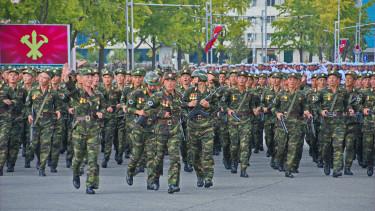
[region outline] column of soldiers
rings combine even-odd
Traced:
[[[73,186],[80,189],[80,179],[87,165],[86,194],[94,194],[99,187],[99,168],[107,168],[109,160],[113,157],[119,166],[125,159],[129,159],[125,175],[127,184],[131,186],[136,175],[147,170],[147,190],[158,190],[160,186],[160,177],[163,173],[164,156],[168,155],[169,162],[168,179],[168,193],[180,192],[180,180],[181,158],[184,172],[195,172],[197,177],[197,187],[213,187],[214,169],[214,156],[222,152],[224,168],[236,175],[239,165],[240,177],[249,177],[247,170],[250,165],[250,155],[266,149],[271,168],[285,173],[286,177],[292,178],[298,173],[305,139],[309,147],[309,153],[318,168],[323,168],[325,174],[335,177],[354,174],[351,170],[355,158],[361,166],[367,169],[367,175],[372,177],[375,154],[374,134],[375,128],[375,65],[331,64],[281,64],[266,64],[250,65],[246,64],[196,67],[190,66],[178,71],[167,68],[147,72],[141,67],[129,72],[121,68],[112,71],[105,69],[100,74],[95,68],[87,67],[72,72],[65,68],[40,69],[7,67],[2,70],[0,88],[0,176],[5,165],[7,172],[13,172],[20,147],[25,158],[25,168],[31,168],[30,162],[35,159],[39,176],[46,176],[46,166],[50,167],[51,174],[57,172],[59,158],[65,152],[66,167],[73,169]],[[100,151],[104,154],[100,166],[98,162]]]

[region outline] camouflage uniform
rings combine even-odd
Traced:
[[[367,172],[368,176],[372,176],[373,175],[373,171],[375,155],[375,96],[375,92],[374,88],[369,88],[362,91],[363,95],[363,102],[362,109],[366,108],[371,110],[370,115],[365,116],[362,130],[363,134],[363,156],[362,154],[363,160],[363,164],[368,167],[367,168]]]
[[[254,116],[253,121],[253,137],[254,145],[252,146],[254,149],[254,153],[258,153],[258,151],[263,151],[263,137],[264,123],[264,119],[262,120],[260,116]],[[266,86],[259,86],[254,89],[253,90],[254,94],[262,97],[263,99],[267,88]],[[267,75],[263,73],[263,74],[259,75],[262,77],[267,77]],[[262,98],[261,101],[263,100]]]
[[[129,157],[131,150],[131,144],[130,135],[131,131],[134,126],[134,120],[135,116],[131,114],[127,113],[123,113],[124,117],[122,121],[121,120],[118,126],[118,132],[119,148],[119,152],[118,159],[122,158],[122,157],[125,152],[125,158],[129,158]],[[129,94],[135,90],[132,86],[127,86],[123,89],[120,101],[122,105],[126,105],[129,97]],[[121,114],[124,112],[120,112]]]
[[[330,168],[331,162],[333,159],[333,169],[335,177],[340,176],[341,172],[343,168],[343,147],[345,135],[345,122],[344,115],[350,107],[348,100],[349,96],[346,90],[338,87],[336,93],[333,93],[331,89],[327,88],[322,90],[321,91],[319,96],[320,108],[320,114],[322,110],[326,110],[331,113],[326,117],[323,118],[323,122],[321,128],[323,148],[322,149],[324,165],[325,172],[326,176],[330,174]],[[331,72],[329,75],[336,74]],[[333,158],[332,155],[332,148],[333,150]]]
[[[158,189],[160,176],[163,168],[163,160],[165,152],[165,148],[167,147],[169,156],[170,164],[168,174],[168,183],[169,187],[174,186],[179,187],[180,177],[180,156],[179,149],[181,141],[181,118],[181,99],[182,95],[177,91],[173,95],[169,95],[164,89],[160,92],[158,92],[153,95],[146,106],[145,111],[148,115],[156,115],[157,121],[155,129],[155,140],[156,148],[153,149],[154,154],[153,163],[150,169],[148,169],[148,183],[156,183],[157,187],[154,189]],[[171,118],[165,118],[166,112],[170,112]],[[175,79],[174,77],[169,79]]]
[[[202,188],[204,179],[206,188],[212,186],[212,182],[214,171],[213,146],[214,142],[213,119],[212,115],[213,111],[211,105],[215,103],[212,98],[207,99],[210,104],[210,108],[202,108],[204,112],[208,112],[209,116],[205,117],[199,114],[194,116],[188,117],[187,125],[188,131],[188,139],[190,140],[192,149],[193,165],[195,171],[198,179],[198,186]],[[190,101],[202,99],[209,95],[209,91],[206,89],[205,93],[200,93],[197,87],[191,87],[184,93],[183,98],[183,106],[188,109],[187,105]],[[192,109],[194,108],[189,108],[189,114]]]
[[[100,143],[98,137],[98,131],[99,127],[98,118],[96,115],[97,112],[103,112],[104,109],[103,104],[103,96],[98,92],[93,90],[93,95],[90,95],[82,89],[79,88],[73,91],[70,96],[69,108],[74,108],[74,115],[72,136],[72,140],[74,152],[72,168],[73,172],[73,178],[77,178],[81,175],[80,170],[81,167],[85,158],[87,158],[88,167],[87,172],[86,187],[89,188],[95,189],[99,187],[99,166],[97,162],[98,160],[99,149]],[[90,70],[81,70],[83,74],[90,74]]]
[[[19,149],[22,142],[21,139],[21,133],[23,126],[23,114],[22,110],[24,105],[27,94],[25,90],[19,87],[18,86],[15,90],[6,84],[2,84],[4,85],[0,85],[0,146],[0,173],[2,176],[3,170],[3,166],[7,160],[8,172],[13,172],[14,168],[17,158]],[[13,104],[7,105],[2,101],[7,99],[11,100]]]
[[[297,173],[300,160],[299,154],[302,149],[303,145],[303,112],[307,110],[306,99],[303,92],[299,90],[294,91],[296,92],[284,91],[281,92],[277,95],[273,109],[274,113],[283,113],[285,118],[285,124],[288,130],[287,134],[281,127],[280,122],[276,125],[275,140],[277,143],[277,149],[275,159],[276,165],[281,170],[285,169],[285,176],[292,177],[291,173]],[[291,75],[288,77],[298,77],[298,75]]]
[[[47,160],[50,153],[51,147],[51,141],[53,133],[56,120],[56,116],[55,111],[59,111],[61,104],[58,103],[59,99],[58,93],[56,91],[49,89],[45,93],[38,87],[31,89],[28,95],[26,102],[27,115],[33,115],[34,122],[38,117],[37,115],[40,111],[40,115],[38,121],[36,122],[33,134],[33,140],[28,151],[27,156],[27,163],[34,159],[34,153],[38,154],[38,162],[40,162],[39,172],[40,176],[45,176],[44,172]],[[39,110],[45,98],[45,104],[42,111]]]
[[[249,145],[251,129],[252,126],[250,121],[250,117],[253,116],[252,110],[259,105],[258,99],[250,92],[245,90],[242,92],[237,88],[230,88],[224,95],[221,100],[223,107],[225,111],[229,109],[234,110],[237,117],[239,117],[240,121],[236,120],[232,117],[228,117],[229,128],[230,146],[230,151],[232,166],[232,173],[237,173],[237,168],[239,161],[241,164],[241,177],[247,177],[246,171],[249,161],[251,153]],[[239,74],[243,73],[241,71]]]

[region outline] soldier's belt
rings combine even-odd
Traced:
[[[172,119],[158,119],[158,124],[166,125],[170,126],[172,125],[176,125],[178,122],[178,120]]]
[[[191,120],[198,121],[206,120],[207,119],[211,117],[212,116],[206,117],[205,117],[202,115],[196,115],[195,117],[191,118]]]
[[[236,113],[238,117],[241,117],[239,118],[246,116],[250,116],[251,114],[251,113],[247,111],[245,112],[238,112]]]
[[[42,112],[40,118],[47,118],[56,117],[56,113],[52,112]]]
[[[327,112],[327,116],[328,118],[341,117],[346,116],[345,113],[341,112]]]
[[[90,121],[93,119],[91,116],[87,115],[85,116],[77,116],[76,115],[75,120],[80,122],[83,121],[89,122]]]

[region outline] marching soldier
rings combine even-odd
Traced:
[[[223,109],[227,112],[228,115],[230,143],[231,163],[231,173],[237,173],[237,169],[239,161],[241,164],[241,172],[240,177],[248,177],[246,170],[248,166],[251,153],[249,145],[251,129],[250,117],[255,114],[256,116],[259,111],[259,100],[253,94],[246,90],[247,74],[245,71],[238,71],[237,87],[230,88],[224,95],[221,100]]]
[[[196,86],[190,88],[183,94],[183,107],[189,110],[187,123],[188,131],[188,136],[191,142],[192,146],[193,166],[197,176],[197,186],[208,188],[213,186],[214,163],[213,156],[214,133],[213,129],[213,112],[212,105],[214,104],[212,96],[215,92],[210,92],[206,86],[207,76],[204,71],[197,70],[192,73],[193,80],[196,84]]]
[[[313,117],[308,110],[308,106],[306,104],[306,99],[303,92],[298,89],[298,81],[300,77],[298,73],[291,73],[288,77],[288,86],[286,90],[277,95],[275,104],[273,109],[279,122],[274,139],[277,141],[276,164],[282,171],[285,167],[285,176],[290,178],[294,177],[292,173],[298,173],[299,159],[299,152],[303,145],[303,116],[310,118]]]
[[[86,194],[95,194],[94,189],[99,189],[99,171],[98,158],[100,142],[98,139],[98,132],[99,127],[98,120],[103,118],[103,112],[105,109],[103,106],[103,96],[92,88],[93,78],[93,73],[91,69],[80,69],[80,80],[82,83],[82,88],[77,88],[71,92],[70,97],[69,108],[68,110],[70,114],[74,115],[72,138],[74,153],[72,168],[73,172],[73,185],[76,189],[80,189],[80,177],[81,173],[80,169],[84,159],[86,158],[88,164],[86,184]]]
[[[322,135],[323,150],[324,172],[326,175],[330,175],[331,162],[333,159],[333,172],[332,176],[337,177],[342,176],[343,162],[343,147],[345,135],[345,131],[344,114],[349,111],[349,115],[353,116],[355,113],[349,101],[349,96],[346,90],[339,87],[341,75],[336,71],[330,71],[328,74],[328,87],[320,92],[319,98],[320,106],[320,113],[323,118],[322,129],[321,131]],[[333,150],[333,158],[332,155],[332,148]]]
[[[26,158],[28,163],[34,158],[34,152],[38,155],[39,172],[39,176],[46,176],[45,172],[45,168],[48,157],[50,153],[51,147],[51,141],[53,133],[55,122],[61,118],[61,110],[60,106],[57,92],[51,89],[50,85],[50,81],[53,76],[53,71],[47,70],[38,74],[38,86],[31,89],[28,95],[25,106],[27,110],[28,119],[29,123],[33,129],[33,132],[30,132],[33,140],[30,144],[30,149]]]
[[[180,192],[179,184],[180,180],[180,156],[179,149],[181,141],[181,133],[183,133],[182,129],[181,120],[182,111],[181,106],[181,101],[182,95],[176,89],[176,74],[172,72],[166,72],[163,77],[164,81],[163,82],[164,86],[162,91],[155,93],[148,102],[145,109],[146,116],[156,115],[157,121],[155,129],[155,136],[156,148],[153,150],[155,154],[153,160],[154,163],[148,171],[148,181],[151,181],[150,189],[157,190],[159,189],[159,179],[162,171],[165,148],[167,147],[169,156],[170,164],[168,174],[168,193]]]

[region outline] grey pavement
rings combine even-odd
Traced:
[[[221,156],[215,156],[215,164],[214,187],[208,189],[196,187],[196,178],[195,173],[181,172],[181,192],[171,195],[167,193],[167,178],[168,156],[165,160],[164,175],[161,179],[161,187],[159,191],[148,191],[145,184],[146,178],[144,172],[135,177],[134,186],[128,186],[125,182],[125,174],[128,160],[120,166],[111,159],[108,169],[100,169],[100,188],[95,195],[85,195],[85,175],[81,177],[82,189],[76,190],[72,185],[72,171],[65,167],[65,155],[61,156],[57,174],[51,174],[47,168],[47,177],[39,177],[35,168],[27,169],[23,168],[24,159],[19,157],[14,173],[6,173],[4,168],[4,176],[0,178],[0,211],[25,210],[41,210],[45,211],[60,210],[86,210],[90,211],[103,210],[107,211],[114,210],[208,210],[224,210],[235,211],[248,210],[271,211],[275,210],[300,211],[308,210],[331,211],[375,211],[375,177],[368,177],[365,170],[358,166],[356,160],[353,168],[354,176],[346,176],[336,179],[331,176],[324,176],[322,169],[318,169],[309,156],[306,148],[305,148],[299,171],[293,179],[285,178],[283,173],[273,170],[269,166],[269,158],[266,158],[265,153],[253,154],[250,161],[251,165],[248,170],[250,178],[242,178],[237,174],[232,174],[222,166]]]

